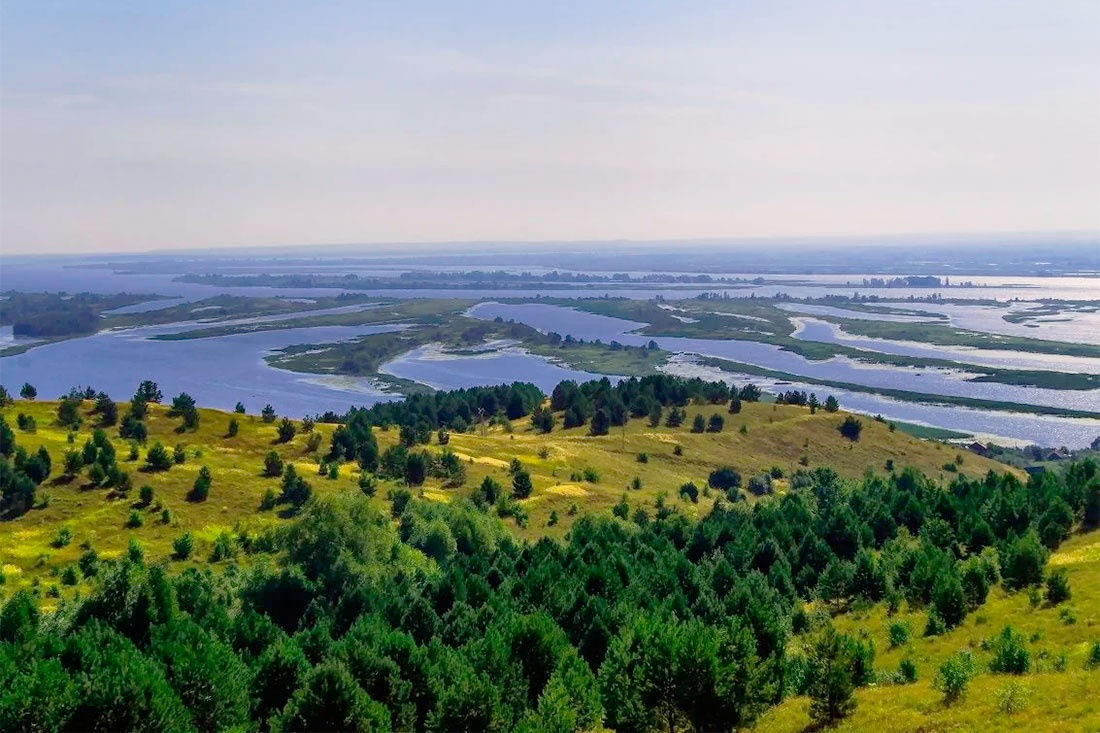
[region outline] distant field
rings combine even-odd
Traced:
[[[846,413],[811,415],[805,407],[746,402],[740,415],[728,415],[724,406],[688,406],[688,418],[681,428],[650,428],[644,419],[631,420],[624,430],[592,438],[584,427],[541,434],[532,431],[526,419],[514,422],[511,434],[500,426],[452,436],[448,447],[467,463],[467,481],[462,487],[444,488],[433,478],[421,489],[424,497],[445,502],[465,497],[489,474],[508,486],[508,463],[517,457],[531,473],[535,492],[523,502],[530,520],[524,529],[507,520],[521,537],[562,536],[581,513],[607,512],[626,495],[632,511],[642,506],[652,513],[659,494],[691,516],[700,516],[714,500],[704,491],[696,505],[678,497],[678,488],[689,480],[704,488],[709,472],[721,465],[733,466],[747,479],[777,466],[786,476],[799,467],[803,457],[807,467],[828,465],[845,477],[856,478],[868,471],[884,472],[887,459],[898,469],[908,465],[948,481],[953,474],[943,466],[962,460],[957,469],[969,477],[1012,468],[940,443],[920,440],[864,417],[862,439],[852,444],[835,429]],[[177,420],[166,417],[163,406],[152,405],[147,420],[150,436],[137,461],[128,461],[129,443],[117,437],[117,428],[108,428],[122,469],[131,474],[134,487],[125,498],[102,488],[88,488],[84,474],[71,481],[59,476],[64,453],[90,438],[95,418],[89,415],[69,445],[66,430],[55,424],[56,403],[19,401],[1,412],[13,428],[20,411],[36,418],[36,433],[15,430],[18,443],[32,451],[44,445],[53,458],[54,472],[40,488],[39,498],[48,494],[48,504],[11,521],[0,522],[0,560],[6,580],[5,592],[37,581],[47,587],[59,583],[56,574],[78,558],[87,544],[106,557],[121,555],[132,537],[155,559],[168,559],[173,539],[190,530],[197,541],[193,559],[172,565],[204,564],[220,531],[255,532],[282,521],[277,511],[260,511],[261,498],[268,489],[279,491],[279,479],[261,476],[264,455],[273,448],[309,480],[318,495],[358,490],[359,468],[345,463],[335,481],[318,475],[319,457],[307,451],[307,438],[301,431],[287,444],[275,445],[276,428],[254,415],[238,416],[241,428],[235,438],[225,436],[231,414],[203,408],[198,431],[176,434]],[[156,474],[141,471],[147,447],[159,439],[170,449],[178,443],[185,447],[186,463]],[[727,418],[723,433],[692,434],[689,427],[695,414],[710,415],[716,412]],[[214,474],[209,498],[200,504],[185,498],[203,464]],[[137,493],[143,483],[154,488],[155,499],[149,507],[139,505]],[[397,442],[397,430],[376,430],[381,450]],[[72,530],[72,542],[57,549],[51,543],[62,526]],[[386,492],[400,484],[383,480],[374,501],[387,506]],[[325,451],[334,425],[317,424]],[[126,527],[131,510],[143,517],[142,527]],[[160,522],[164,507],[172,512],[170,524]],[[596,481],[583,480],[585,469],[595,471]],[[635,477],[641,478],[641,489],[628,488]],[[556,512],[559,522],[548,527],[551,512]],[[62,596],[81,588],[60,588]],[[441,451],[434,438],[429,450]],[[786,480],[775,482],[781,492]]]

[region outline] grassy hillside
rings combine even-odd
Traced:
[[[35,417],[37,432],[16,431],[17,442],[31,451],[45,445],[53,459],[54,471],[38,491],[39,506],[17,519],[0,522],[0,560],[8,591],[37,582],[66,596],[83,588],[63,586],[57,576],[91,546],[104,558],[118,557],[135,538],[151,558],[169,558],[173,540],[188,531],[196,538],[193,558],[175,565],[204,564],[219,532],[258,532],[286,517],[280,510],[260,510],[261,499],[268,490],[279,491],[279,479],[262,476],[264,456],[273,449],[311,482],[314,493],[322,495],[358,490],[359,468],[344,463],[336,480],[318,475],[319,455],[307,449],[308,437],[301,431],[287,444],[276,444],[276,427],[255,416],[238,416],[203,408],[196,432],[175,433],[179,420],[166,417],[164,406],[151,405],[147,422],[150,436],[137,461],[129,460],[130,443],[117,437],[117,427],[108,428],[122,469],[131,475],[134,487],[126,496],[87,484],[86,472],[70,480],[60,474],[65,451],[80,448],[91,435],[96,417],[88,414],[70,445],[67,430],[56,424],[56,403],[18,401],[1,413],[14,429],[18,412]],[[468,495],[488,474],[509,487],[508,464],[517,457],[532,474],[534,494],[522,502],[530,518],[525,528],[508,521],[522,537],[562,536],[581,513],[607,512],[626,494],[632,510],[644,508],[651,513],[660,493],[691,516],[704,514],[714,499],[706,490],[695,505],[677,496],[680,485],[691,480],[702,489],[711,470],[724,464],[734,467],[746,478],[778,466],[787,476],[804,461],[810,467],[828,465],[845,477],[858,477],[869,471],[883,472],[888,459],[899,469],[910,464],[933,476],[951,477],[942,467],[957,460],[959,451],[943,444],[919,440],[864,417],[862,438],[853,444],[835,430],[845,413],[811,415],[804,407],[745,402],[741,415],[727,415],[723,406],[690,406],[682,428],[650,428],[646,419],[631,420],[625,430],[599,437],[588,436],[586,427],[536,434],[525,420],[452,436],[448,447],[467,463],[466,485],[447,489],[431,478],[422,490],[424,497],[445,502]],[[184,445],[186,462],[161,473],[143,471],[146,450],[157,440],[169,448]],[[208,466],[214,479],[208,500],[196,504],[185,499],[201,466]],[[695,414],[709,416],[716,411],[726,416],[726,429],[720,433],[692,434],[689,427]],[[971,477],[1007,467],[964,451],[958,470]],[[397,430],[376,431],[382,450],[398,441]],[[398,483],[382,480],[374,502],[387,506],[386,493]],[[317,424],[322,453],[327,448],[333,425]],[[152,486],[155,499],[147,506],[138,501],[139,486]],[[62,526],[71,532],[72,540],[60,548],[53,543]],[[241,422],[237,436],[227,437],[227,425],[234,416]],[[132,511],[141,516],[141,527],[128,526]],[[641,489],[629,488],[635,476],[641,478]],[[166,525],[161,518],[166,507],[172,516]],[[443,451],[433,438],[430,451]],[[559,522],[547,526],[553,511]],[[774,484],[782,492],[786,480]]]
[[[837,730],[851,731],[1030,730],[1093,731],[1100,729],[1100,670],[1083,670],[1090,644],[1100,639],[1100,531],[1068,539],[1051,557],[1049,566],[1067,570],[1073,597],[1056,607],[1032,606],[1026,593],[1007,594],[1000,586],[992,591],[986,603],[960,626],[945,634],[925,638],[920,635],[927,618],[926,612],[905,610],[889,618],[882,603],[869,610],[838,615],[834,620],[836,628],[854,634],[867,633],[877,649],[876,670],[896,670],[904,657],[916,663],[919,679],[912,685],[877,685],[856,691],[858,708]],[[985,668],[990,656],[982,647],[982,641],[1000,632],[1007,624],[1023,634],[1032,660],[1032,674],[1017,676],[989,673]],[[937,669],[948,656],[962,649],[972,650],[982,669],[960,701],[948,707],[932,683]],[[806,697],[790,698],[760,719],[758,731],[803,731],[807,728],[809,701]],[[998,697],[1014,682],[1023,689],[1024,708],[1009,713],[998,706]],[[913,631],[909,643],[890,648],[888,626],[897,621],[907,622]],[[1056,671],[1057,658],[1065,654],[1065,671]],[[796,638],[791,645],[796,650],[804,641]]]

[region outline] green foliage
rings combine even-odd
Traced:
[[[941,665],[934,683],[935,687],[944,694],[945,703],[950,705],[957,701],[964,693],[971,680],[977,675],[978,670],[977,665],[969,651],[960,651],[947,658]]]
[[[530,474],[525,470],[521,470],[514,472],[512,482],[513,486],[512,493],[513,498],[518,499],[523,499],[529,497],[533,489]]]
[[[164,664],[168,681],[190,713],[193,723],[201,730],[225,730],[249,723],[249,671],[229,646],[189,619],[181,618],[153,628],[150,652]]]
[[[832,627],[827,627],[813,643],[810,656],[810,717],[817,724],[832,724],[850,715],[856,707],[854,692],[856,685],[856,667],[860,651],[856,641],[850,636],[836,632]]]
[[[1023,635],[1016,631],[1010,626],[1005,626],[1001,633],[987,642],[992,656],[989,665],[991,672],[1006,674],[1026,674],[1031,668],[1030,654],[1026,647]]]
[[[908,622],[902,621],[893,621],[889,627],[888,632],[890,647],[895,648],[907,644],[910,638],[911,632],[911,628]]]
[[[157,441],[148,450],[146,454],[146,464],[149,470],[158,471],[168,470],[172,466],[173,460],[164,445]]]
[[[995,696],[997,708],[1002,714],[1011,715],[1023,710],[1027,705],[1030,695],[1030,689],[1016,680],[1010,680],[997,689]]]
[[[172,544],[175,558],[179,560],[185,560],[189,558],[193,552],[194,544],[192,535],[188,532],[175,539]]]
[[[854,442],[859,440],[863,426],[861,421],[849,414],[838,427],[838,431],[846,438]]]
[[[200,469],[193,484],[192,489],[188,496],[189,500],[195,502],[203,502],[208,498],[209,492],[212,482],[212,474],[208,467],[204,465]]]
[[[1071,598],[1071,591],[1067,573],[1064,568],[1060,568],[1051,571],[1047,575],[1045,583],[1047,601],[1050,605],[1055,606]]]

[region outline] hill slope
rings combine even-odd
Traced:
[[[181,433],[162,405],[150,405],[146,421],[150,435],[137,460],[130,460],[130,443],[118,437],[117,426],[105,430],[116,450],[120,467],[131,475],[133,487],[126,496],[89,484],[86,470],[75,477],[60,476],[65,451],[79,449],[91,437],[96,421],[90,400],[83,404],[84,423],[69,442],[69,431],[56,424],[57,403],[19,401],[0,412],[14,429],[19,412],[35,418],[36,432],[15,431],[18,444],[33,452],[43,445],[53,458],[54,471],[39,490],[39,506],[13,520],[0,522],[0,560],[9,590],[33,582],[54,585],[58,571],[75,562],[89,545],[107,559],[122,554],[132,537],[155,559],[170,556],[173,540],[188,531],[194,535],[196,550],[189,563],[203,563],[221,531],[255,532],[280,521],[279,511],[259,509],[266,491],[279,492],[279,479],[262,476],[264,456],[273,449],[311,482],[314,492],[323,495],[358,490],[359,467],[344,463],[335,479],[318,476],[320,457],[327,449],[334,425],[317,424],[321,448],[310,452],[307,435],[301,429],[289,443],[276,444],[276,426],[259,418],[201,409],[198,430]],[[845,477],[858,477],[869,471],[883,472],[888,459],[895,467],[914,466],[931,476],[949,477],[942,466],[957,461],[960,451],[936,442],[920,440],[866,418],[860,441],[850,442],[835,429],[846,413],[811,413],[804,407],[745,402],[741,414],[728,415],[722,405],[689,406],[681,428],[651,427],[640,418],[606,436],[592,437],[585,427],[539,434],[526,421],[451,435],[447,447],[466,463],[467,477],[464,486],[448,488],[429,478],[422,490],[426,498],[447,501],[466,496],[488,475],[510,488],[509,462],[517,457],[530,472],[535,491],[522,503],[530,518],[525,527],[513,527],[523,537],[562,536],[581,513],[608,512],[626,494],[632,511],[643,506],[651,513],[660,493],[692,517],[706,513],[718,492],[703,491],[696,505],[678,496],[679,487],[689,480],[704,488],[710,472],[720,466],[733,466],[745,479],[777,467],[787,476],[801,466],[829,466]],[[185,462],[160,473],[143,470],[147,449],[159,440],[167,447],[184,446]],[[963,451],[959,472],[972,476],[1013,468]],[[208,500],[196,504],[186,499],[201,466],[207,466],[214,477]],[[727,419],[721,433],[692,433],[689,427],[695,414],[709,416],[717,412]],[[397,430],[375,430],[381,450],[398,442]],[[381,505],[397,481],[382,480],[374,500]],[[144,506],[137,497],[142,484],[153,488],[154,501]],[[71,532],[72,540],[60,548],[53,544],[62,526]],[[239,420],[239,433],[229,438],[226,428],[233,417]],[[133,511],[141,517],[141,527],[127,526]],[[172,513],[169,524],[160,519],[165,507]],[[628,488],[635,476],[641,479],[641,489]],[[785,478],[774,482],[777,491],[785,490]],[[443,452],[433,437],[431,452]],[[547,527],[552,511],[559,522]]]

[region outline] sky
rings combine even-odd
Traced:
[[[98,253],[162,249],[331,243],[723,238],[947,232],[1100,231],[1100,2],[983,0],[633,2],[416,2],[131,2],[6,0],[0,4],[0,253]]]

